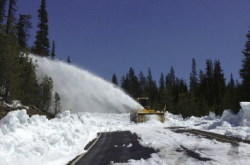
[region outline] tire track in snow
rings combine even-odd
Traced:
[[[229,150],[227,155],[228,163],[231,165],[237,165],[237,162],[236,164],[235,159],[239,158],[238,157],[239,151],[239,144],[237,143],[231,143],[231,146]]]

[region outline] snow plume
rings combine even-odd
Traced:
[[[31,57],[37,61],[36,63],[38,64],[37,71],[38,78],[42,78],[43,76],[47,75],[53,79],[54,91],[58,92],[61,98],[62,110],[70,110],[74,113],[79,112],[93,112],[116,113],[122,113],[129,112],[135,109],[142,108],[139,104],[131,98],[120,89],[112,84],[92,74],[87,71],[73,65],[61,61],[55,60],[51,60],[47,58],[38,57],[38,56],[31,55]]]

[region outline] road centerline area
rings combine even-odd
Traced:
[[[140,144],[138,140],[138,136],[135,134],[133,134],[129,131],[123,131],[119,132],[103,132],[100,134],[98,139],[91,146],[87,153],[78,157],[78,158],[71,163],[71,165],[87,165],[85,164],[92,165],[90,164],[107,165],[111,163],[109,162],[120,163],[124,163],[129,162],[127,161],[131,159],[136,160],[146,159],[150,158],[152,153],[157,153],[154,149],[146,147],[144,147]]]

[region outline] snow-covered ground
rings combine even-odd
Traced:
[[[0,121],[0,164],[6,165],[21,164],[62,165],[74,158],[79,154],[86,152],[83,148],[86,144],[97,136],[97,132],[124,130],[129,130],[136,133],[141,138],[140,143],[144,146],[148,146],[154,148],[160,152],[152,154],[152,158],[145,160],[130,160],[128,164],[201,164],[198,160],[185,156],[181,150],[181,146],[193,150],[202,156],[210,159],[212,161],[202,162],[202,164],[248,164],[250,161],[250,145],[241,142],[236,148],[229,143],[224,143],[214,140],[210,140],[186,134],[181,134],[175,133],[164,127],[175,126],[182,126],[209,131],[250,140],[250,103],[241,103],[242,110],[236,115],[229,111],[224,111],[222,117],[216,117],[213,112],[208,116],[199,118],[193,117],[186,119],[176,115],[167,112],[165,113],[166,123],[160,123],[154,117],[146,123],[136,124],[129,122],[129,113],[119,114],[91,113],[86,112],[77,114],[71,114],[70,111],[66,111],[59,115],[56,119],[49,120],[42,116],[35,115],[31,117],[27,115],[26,110],[19,110],[8,113],[8,115]]]

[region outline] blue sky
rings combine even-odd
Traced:
[[[197,65],[197,73],[199,69],[205,70],[205,59],[220,60],[226,78],[229,79],[232,72],[235,79],[239,79],[239,74],[238,72],[241,67],[241,61],[243,57],[242,51],[247,40],[246,35],[249,29],[250,21],[250,0],[149,0],[47,0],[47,7],[49,23],[49,38],[52,46],[52,41],[55,40],[56,46],[56,58],[66,60],[69,55],[73,63],[98,75],[109,80],[111,79],[113,73],[115,73],[119,79],[128,72],[130,67],[134,68],[137,75],[141,69],[146,77],[149,66],[150,67],[154,78],[158,83],[161,71],[166,75],[169,71],[171,66],[173,66],[177,77],[186,79],[189,83],[189,75],[191,71],[191,64],[192,58],[195,58]],[[23,0],[17,2],[18,9],[17,13],[32,15],[33,28],[30,32],[31,36],[29,42],[31,46],[34,42],[38,19],[38,11],[41,1],[39,0]]]

